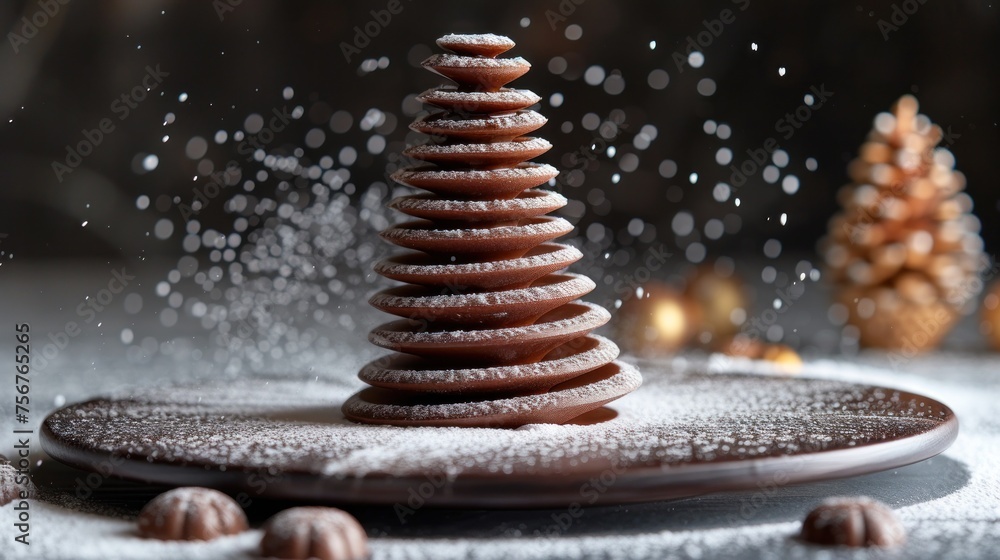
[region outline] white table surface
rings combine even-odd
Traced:
[[[534,537],[534,532],[552,525],[553,510],[480,511],[421,510],[402,526],[391,511],[383,508],[352,509],[370,534],[373,558],[451,558],[514,559],[574,557],[605,558],[994,558],[1000,548],[1000,363],[999,355],[976,349],[972,327],[966,323],[948,343],[951,348],[974,348],[960,352],[946,351],[920,356],[894,368],[884,353],[809,358],[803,374],[891,386],[926,394],[952,407],[962,422],[956,444],[939,457],[892,471],[837,481],[627,506],[601,505],[589,509],[558,537]],[[208,543],[165,543],[140,540],[134,533],[135,500],[80,499],[69,493],[48,491],[31,503],[31,546],[13,543],[14,505],[0,506],[1,557],[45,559],[188,558],[253,558],[260,535],[258,530]],[[32,422],[36,425],[57,405],[124,388],[206,378],[218,374],[206,360],[194,360],[202,335],[197,331],[171,331],[177,350],[141,364],[130,361],[119,334],[126,325],[139,334],[156,328],[153,302],[146,296],[147,307],[139,315],[126,315],[117,301],[100,317],[102,326],[90,325],[43,371],[32,374]],[[13,324],[30,321],[37,342],[75,316],[75,305],[112,267],[15,264],[0,268],[1,325],[11,333],[0,333],[0,363],[13,363]],[[908,531],[908,543],[895,551],[856,552],[807,545],[794,539],[804,514],[821,499],[836,495],[868,495],[893,506]],[[316,375],[350,377],[375,351],[364,342],[364,329],[345,330],[328,350],[310,356]],[[744,370],[748,363],[695,353],[659,360],[647,367],[698,367],[715,371]],[[7,385],[0,394],[0,452],[9,456],[13,449],[13,389]],[[31,447],[41,481],[55,473],[72,488],[68,473],[42,454],[36,436]],[[809,323],[821,303],[822,294],[813,293],[814,300],[789,311],[788,323]],[[148,292],[159,273],[151,268],[138,274],[141,288]]]

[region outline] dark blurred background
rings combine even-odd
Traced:
[[[600,223],[620,239],[636,217],[661,241],[675,247],[674,220],[679,210],[692,214],[694,232],[710,255],[759,254],[764,239],[780,238],[786,251],[812,252],[836,206],[834,193],[846,180],[844,169],[871,126],[872,118],[906,92],[916,94],[925,113],[951,133],[952,148],[982,222],[988,253],[1000,249],[995,166],[998,149],[998,20],[996,4],[975,1],[817,2],[633,2],[581,1],[428,2],[400,0],[400,10],[346,62],[341,43],[357,43],[355,27],[364,28],[390,2],[111,1],[3,1],[0,16],[8,41],[0,50],[0,225],[4,251],[25,259],[184,254],[180,243],[150,238],[163,217],[184,227],[177,202],[190,202],[193,188],[238,155],[233,137],[251,113],[267,116],[274,107],[302,105],[305,114],[267,146],[269,152],[293,154],[313,127],[325,130],[325,140],[306,155],[315,159],[353,145],[358,154],[349,179],[360,187],[385,179],[386,162],[407,140],[405,125],[413,118],[412,95],[440,82],[416,64],[435,49],[432,40],[448,32],[493,32],[511,36],[534,70],[515,84],[542,94],[541,111],[551,120],[541,133],[556,146],[542,161],[573,168],[571,156],[598,138],[594,119],[616,121],[615,154],[601,153],[582,173],[561,179],[560,190],[581,202],[568,210],[584,235],[589,224]],[[776,136],[790,159],[776,183],[767,183],[761,171],[724,199],[714,186],[730,180],[731,169],[716,162],[718,149],[729,147],[737,164],[770,136]],[[777,121],[800,106],[813,85],[834,93],[787,142],[774,130]],[[67,161],[67,146],[75,146],[106,117],[115,125],[73,171],[57,176],[52,163]],[[168,75],[124,118],[115,100],[133,90],[156,65]],[[211,204],[199,214],[205,224],[226,224],[224,204]],[[701,40],[702,66],[677,63],[687,58],[688,39]],[[725,235],[698,233],[712,219],[725,222]],[[385,148],[365,149],[375,131],[389,140]],[[360,126],[373,107],[382,114],[379,126]],[[798,189],[791,194],[781,186],[786,175],[798,178]],[[208,140],[205,150],[188,143],[195,135]],[[212,140],[218,130],[229,138],[220,145]],[[286,86],[295,91],[290,101],[282,97]]]

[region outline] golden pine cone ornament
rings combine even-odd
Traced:
[[[996,281],[991,284],[984,299],[980,315],[980,331],[986,338],[991,347],[995,350],[1000,351],[1000,281]],[[994,269],[991,273],[996,273]]]
[[[979,275],[986,263],[978,220],[972,213],[972,201],[964,192],[965,176],[954,168],[954,157],[948,149],[938,146],[943,137],[942,129],[918,112],[918,101],[907,94],[898,100],[890,113],[876,115],[873,128],[847,171],[852,181],[837,194],[843,210],[830,221],[828,235],[820,245],[830,272],[836,299],[849,309],[849,322],[859,330],[861,346],[903,350],[914,353],[935,347],[963,313],[967,313],[983,286]]]

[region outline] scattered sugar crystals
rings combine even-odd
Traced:
[[[153,141],[156,153],[143,153],[131,165],[151,177],[182,163],[194,178],[190,186],[208,196],[214,182],[218,193],[199,205],[189,190],[174,199],[151,192],[133,194],[137,211],[147,213],[150,237],[179,246],[184,252],[158,282],[122,298],[127,315],[149,314],[165,327],[151,333],[142,322],[114,332],[136,362],[148,361],[152,354],[174,352],[173,334],[192,323],[210,333],[215,346],[203,355],[233,374],[284,364],[282,369],[337,368],[315,359],[337,344],[338,333],[367,331],[372,325],[356,318],[374,284],[370,266],[388,250],[374,235],[400,218],[384,208],[385,201],[402,192],[383,179],[361,181],[364,166],[403,165],[398,124],[425,109],[410,95],[399,105],[349,110],[331,106],[320,122],[303,120],[252,151],[250,159],[238,158],[238,170],[226,173],[226,161],[241,142],[263,139],[270,108],[259,107],[242,122],[225,122],[198,130],[188,121],[182,133],[175,122],[185,118],[189,94],[179,93],[175,112],[166,113]],[[593,142],[602,174],[575,172],[559,158],[578,149],[577,143],[558,142],[549,159],[567,171],[551,185],[572,200],[562,215],[581,226],[572,243],[584,250],[584,259],[573,269],[610,286],[641,261],[646,244],[680,248],[673,259],[707,263],[731,275],[737,267],[733,258],[715,256],[713,243],[741,233],[743,222],[758,218],[742,215],[741,201],[752,202],[757,188],[776,191],[779,203],[766,214],[782,224],[801,222],[788,204],[806,188],[819,163],[789,142],[743,186],[729,179],[732,167],[746,160],[745,148],[769,134],[732,128],[733,117],[712,104],[724,84],[703,52],[691,52],[686,72],[675,72],[670,46],[640,37],[634,43],[649,66],[634,75],[622,73],[607,60],[584,60],[571,49],[587,30],[577,23],[565,26],[563,52],[534,62],[568,82],[565,90],[548,92],[550,105],[560,110],[549,125]],[[588,95],[608,97],[643,90],[648,103],[670,102],[667,95],[681,87],[706,107],[706,153],[669,153],[658,138],[681,133],[652,118],[630,123],[619,108],[580,115],[569,113],[581,85]],[[761,543],[761,550],[782,549],[795,528],[790,523],[707,531],[628,535],[626,544],[609,544],[610,538],[534,540],[520,551],[528,558],[577,547],[585,554],[596,541],[605,550],[645,550],[658,557],[667,542],[679,554],[695,556],[735,541]],[[820,271],[804,260],[792,267],[783,260],[782,240],[771,238],[753,251],[768,263],[759,269],[759,279],[773,288],[821,280]],[[612,190],[629,190],[641,180],[655,182],[663,215],[641,215],[622,220],[619,232],[600,219],[611,212]],[[664,399],[686,396],[651,386],[623,403],[645,415],[662,414]],[[276,108],[286,103],[294,121],[310,115],[318,105],[290,86],[273,91]],[[249,400],[240,387],[219,398],[243,412],[272,399],[271,388]],[[847,342],[841,348],[850,351],[852,334],[844,305],[834,304],[824,314]],[[432,444],[410,453],[419,440],[399,439],[399,461],[437,460]],[[383,57],[358,61],[358,75],[392,73],[400,64]],[[556,426],[520,430],[510,438],[530,438],[533,432],[575,438],[587,428]],[[438,540],[431,550],[465,547],[462,557],[483,552],[480,540]],[[717,211],[691,212],[698,190],[717,204]],[[382,465],[383,457],[344,453],[342,461]],[[386,542],[382,551],[388,557],[403,556],[406,543]],[[767,339],[786,339],[793,329],[772,324]],[[177,208],[184,203],[197,209],[189,221],[181,219]],[[960,438],[955,448],[971,461],[991,459],[966,451]],[[234,433],[234,441],[250,443],[259,433]],[[427,58],[416,46],[402,65]],[[970,402],[975,396],[950,387],[958,402]],[[523,17],[519,25],[547,28],[547,23]],[[332,453],[307,439],[301,449]],[[207,210],[225,209],[224,220],[209,219]],[[786,305],[767,296],[762,303],[774,309]],[[519,453],[518,446],[501,446],[499,453]],[[123,527],[107,527],[108,536],[124,534]],[[39,517],[56,517],[41,503]],[[676,407],[687,412],[689,401],[678,398]],[[756,55],[762,45],[751,41],[749,53]],[[807,106],[816,103],[809,93],[800,98]],[[323,402],[325,394],[303,396]],[[342,378],[354,377],[351,371],[336,373]],[[778,76],[786,77],[786,67],[778,66]],[[692,453],[692,447],[677,448],[678,453]],[[707,392],[690,394],[692,403]],[[970,505],[982,496],[967,495]],[[839,377],[843,366],[831,364]]]
[[[643,389],[620,402],[618,418],[594,425],[532,426],[516,430],[472,430],[464,428],[404,428],[370,425],[359,431],[342,419],[324,417],[321,421],[280,421],[282,412],[326,407],[344,400],[354,389],[355,382],[251,379],[186,390],[149,389],[114,403],[99,402],[74,412],[57,413],[51,423],[52,432],[69,441],[83,437],[102,451],[157,455],[166,461],[194,462],[215,466],[235,462],[254,468],[274,467],[274,456],[291,468],[307,470],[316,476],[361,477],[373,472],[391,472],[400,476],[448,473],[453,476],[508,464],[516,473],[533,475],[558,473],[565,453],[598,461],[613,458],[630,465],[672,464],[719,458],[761,458],[795,452],[828,449],[850,432],[858,443],[884,438],[886,432],[902,435],[914,434],[942,421],[915,404],[896,415],[893,395],[822,379],[795,383],[773,376],[737,376],[720,380],[716,374],[694,374],[661,366]],[[227,445],[204,445],[206,434],[225,434]],[[469,406],[466,402],[441,405],[457,409]],[[113,430],[103,429],[108,421],[116,424]],[[121,414],[123,405],[129,407],[129,415]]]
[[[329,346],[331,327],[354,329],[352,313],[369,291],[371,262],[384,251],[374,234],[389,225],[392,218],[383,204],[392,193],[383,181],[362,186],[352,182],[351,166],[387,149],[385,135],[394,132],[396,116],[373,107],[356,121],[368,137],[362,147],[340,144],[335,159],[324,153],[329,133],[342,134],[354,126],[355,119],[348,111],[334,111],[326,127],[303,128],[297,141],[288,130],[283,138],[268,112],[248,114],[234,131],[218,130],[203,137],[195,134],[182,144],[183,154],[197,166],[191,199],[180,197],[154,207],[162,215],[150,232],[159,240],[176,239],[186,254],[154,289],[162,308],[155,312],[162,326],[170,329],[183,320],[194,321],[211,332],[218,350],[207,355],[231,373],[268,367],[268,362],[299,356],[305,364],[310,357],[305,350]],[[147,361],[163,344],[151,343],[133,327],[120,334],[132,360]],[[232,167],[211,161],[208,139],[233,153],[253,145],[252,157]],[[203,225],[201,211],[214,204],[225,210],[230,225],[220,228]],[[140,294],[130,294],[125,302],[131,314],[143,306]],[[151,200],[147,194],[136,198],[137,210],[151,210]],[[301,118],[306,110],[300,105],[286,112],[293,122]],[[148,155],[142,165],[146,171],[156,170],[156,156]],[[283,100],[292,101],[295,91],[289,86],[280,91]],[[176,122],[177,115],[169,112],[163,120],[165,126]],[[331,295],[342,304],[330,310]],[[304,148],[288,148],[289,141]],[[179,211],[187,220],[176,220]]]
[[[268,369],[266,362],[295,356],[307,364],[309,346],[324,347],[344,338],[338,329],[356,329],[356,313],[374,287],[373,263],[389,251],[375,234],[403,218],[384,208],[387,201],[405,190],[389,182],[386,175],[409,163],[401,154],[398,125],[426,110],[414,94],[403,97],[402,105],[349,110],[328,105],[313,95],[307,100],[290,85],[274,90],[275,111],[283,109],[292,126],[273,128],[273,110],[257,108],[238,121],[169,141],[172,135],[162,134],[163,148],[180,149],[191,171],[193,196],[162,200],[143,193],[134,200],[137,210],[157,212],[147,236],[180,245],[185,254],[149,296],[162,325],[198,324],[209,331],[218,348],[206,355],[233,373],[245,368]],[[599,286],[608,287],[642,260],[644,251],[660,243],[678,248],[676,258],[694,264],[719,261],[714,247],[740,234],[749,190],[731,177],[747,159],[741,148],[751,134],[735,133],[725,113],[717,113],[700,124],[709,139],[707,155],[663,153],[661,122],[631,122],[624,108],[568,114],[570,90],[548,92],[547,102],[558,114],[559,131],[591,139],[574,151],[575,141],[556,143],[553,160],[564,172],[549,185],[571,199],[561,214],[579,228],[571,241],[585,256],[573,269],[599,280]],[[682,88],[699,94],[708,104],[720,87],[705,51],[693,50],[684,57],[690,72],[670,75],[676,61],[652,39],[637,43],[650,65],[635,77],[603,61],[586,61],[571,50],[538,62],[563,79],[595,88],[585,95],[618,96],[633,87],[648,88],[649,96]],[[667,214],[663,222],[628,219],[615,229],[601,220],[614,211],[610,189],[627,191],[635,181],[648,181],[660,180]],[[807,181],[801,174],[818,169],[817,160],[794,161],[795,144],[782,144],[745,182],[775,189],[782,196],[796,196]],[[718,204],[717,211],[691,213],[684,206],[687,197],[700,190]],[[142,154],[133,164],[140,172],[157,173],[167,152]],[[359,61],[359,81],[369,73],[393,68],[387,56]],[[225,222],[202,223],[201,212],[209,206],[225,210]],[[164,114],[164,128],[181,118],[188,94],[180,93],[176,111]],[[416,45],[405,61],[416,66],[431,54],[425,45]],[[584,36],[585,28],[573,22],[563,30],[568,45]],[[794,222],[789,207],[767,211],[781,226]],[[420,150],[438,150],[411,132],[404,141]],[[374,180],[368,169],[388,161],[385,176]],[[130,346],[138,348],[147,335],[134,326]],[[176,210],[186,205],[193,212],[181,223]],[[525,64],[515,56],[492,64]],[[580,155],[597,162],[579,166]],[[226,162],[238,150],[235,168]],[[531,26],[531,18],[522,17],[521,27]],[[805,104],[816,101],[804,93]]]

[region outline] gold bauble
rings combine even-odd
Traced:
[[[621,306],[618,316],[618,342],[629,351],[646,354],[673,353],[688,344],[695,333],[695,327],[698,323],[698,309],[679,292],[668,285],[651,281],[635,292],[631,292],[629,297]]]
[[[703,266],[696,269],[688,278],[684,295],[701,309],[701,323],[698,327],[698,332],[710,334],[712,340],[719,340],[734,335],[739,329],[739,324],[733,322],[734,314],[737,310],[747,311],[749,302],[745,288],[741,281],[733,277],[724,277],[719,275],[710,267]]]
[[[775,365],[777,369],[785,373],[797,373],[801,370],[803,363],[801,358],[796,351],[787,345],[768,343],[743,334],[739,334],[728,339],[718,346],[723,353],[729,356],[768,361]]]
[[[771,362],[780,370],[786,373],[797,373],[801,371],[803,361],[796,351],[787,345],[779,344],[769,344],[766,347],[761,359]]]

